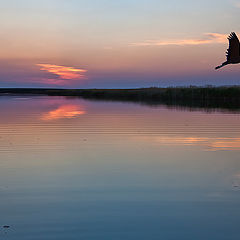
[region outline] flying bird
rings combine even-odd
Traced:
[[[237,33],[232,32],[228,38],[229,42],[229,48],[226,53],[227,61],[223,63],[222,64],[222,65],[216,67],[215,69],[219,69],[229,64],[236,64],[240,63],[240,43],[238,38],[236,34]]]

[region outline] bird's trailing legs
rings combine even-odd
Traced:
[[[226,62],[222,63],[222,65],[218,66],[215,68],[216,70],[221,68],[229,64],[227,63],[229,62]]]

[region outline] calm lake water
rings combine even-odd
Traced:
[[[204,239],[217,240],[238,240],[240,236],[240,115],[236,113],[193,111],[170,108],[164,106],[152,107],[130,103],[89,101],[62,97],[41,97],[5,96],[0,98],[0,227],[0,239],[46,240],[50,239],[67,240],[77,239],[96,240],[160,240],[200,240]],[[11,228],[2,228],[7,224]]]

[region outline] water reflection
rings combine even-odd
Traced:
[[[83,107],[76,105],[62,105],[56,109],[48,112],[47,113],[43,113],[43,115],[41,118],[42,120],[47,121],[61,119],[68,118],[66,119],[75,118],[79,116],[87,113],[81,108]]]
[[[221,138],[215,137],[211,138],[205,137],[184,137],[174,136],[168,137],[170,136],[164,136],[158,137],[152,136],[154,137],[138,137],[138,141],[140,139],[144,141],[149,142],[149,141],[154,142],[160,145],[165,145],[169,146],[169,145],[190,146],[203,146],[205,150],[211,151],[224,150],[240,150],[240,138],[234,138],[236,137],[230,138]]]
[[[239,114],[215,112],[189,111],[177,109],[169,109],[163,106],[151,108],[134,104],[113,102],[94,102],[78,99],[70,99],[59,97],[41,97],[23,98],[19,97],[0,97],[0,106],[1,114],[0,121],[0,208],[2,225],[10,225],[10,230],[6,234],[0,230],[0,238],[13,240],[18,239],[56,239],[60,240],[71,239],[128,239],[150,240],[165,239],[191,239],[200,240],[204,239],[219,240],[236,240],[238,235],[240,190],[240,183],[239,179],[240,167],[239,155],[240,151],[240,135]]]

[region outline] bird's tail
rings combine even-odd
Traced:
[[[223,67],[223,65],[219,65],[221,66],[218,66],[214,69],[217,70]]]
[[[215,68],[216,70],[221,68],[225,66],[226,64],[227,66],[227,62],[224,62],[222,65],[218,66]]]

